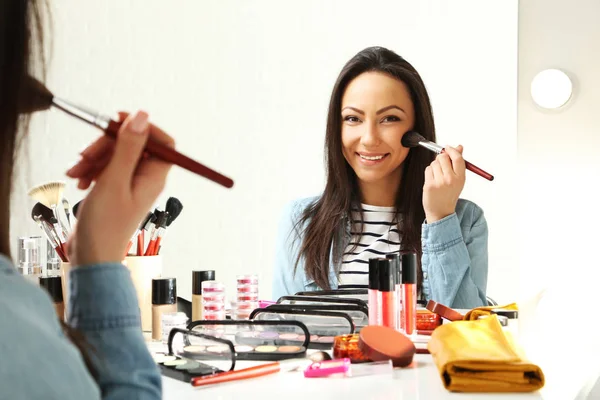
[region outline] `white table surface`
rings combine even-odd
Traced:
[[[304,399],[308,400],[323,399],[355,399],[374,400],[393,399],[397,400],[462,399],[480,399],[493,400],[508,399],[513,400],[528,399],[545,399],[541,392],[522,394],[493,394],[451,393],[444,388],[431,356],[417,354],[412,365],[406,368],[395,368],[392,376],[386,375],[357,377],[353,378],[304,378],[302,372],[282,372],[272,375],[210,386],[194,388],[190,384],[163,376],[163,398],[167,400],[206,399],[216,400],[221,399]],[[245,367],[244,363],[236,363],[236,369]]]

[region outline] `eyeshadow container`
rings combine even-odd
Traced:
[[[225,311],[225,286],[223,283],[212,280],[208,280],[201,282],[202,304],[203,307],[202,316],[204,320],[220,320],[226,318]]]
[[[334,359],[338,359],[347,358],[353,363],[360,363],[369,362],[370,360],[360,349],[358,345],[359,341],[359,334],[349,334],[347,335],[340,335],[335,337],[334,340],[333,350],[332,354]]]
[[[387,254],[385,257],[393,261],[392,262],[394,272],[395,294],[396,313],[395,314],[395,329],[399,331],[403,331],[402,320],[401,316],[402,312],[402,294],[401,290],[402,286],[402,271],[399,254],[397,253]]]
[[[464,316],[460,313],[442,304],[436,302],[432,300],[429,300],[426,306],[426,309],[438,315],[442,318],[447,320],[451,322],[456,321],[464,320]]]
[[[258,286],[258,275],[237,275],[237,293],[236,300],[232,305],[232,319],[248,319],[252,311],[258,308],[259,297]]]
[[[417,283],[417,257],[416,253],[406,253],[402,255],[402,314],[401,312],[403,332],[408,335],[415,333],[416,327],[416,317],[417,295],[416,291]]]
[[[263,309],[257,309],[252,312],[250,316],[250,320],[263,321],[276,321],[293,322],[290,320],[300,322],[307,328],[309,336],[308,349],[328,350],[332,348],[335,336],[354,333],[355,327],[351,317],[347,314],[343,312],[301,309],[281,308],[273,308],[277,306],[270,306]]]
[[[258,285],[258,277],[259,276],[250,274],[251,275],[238,275],[237,277],[237,281],[238,285]]]
[[[396,314],[395,277],[395,267],[390,259],[379,259],[378,262],[379,288],[381,303],[381,316],[380,325],[396,329],[396,320],[395,318]]]
[[[273,310],[279,310],[284,311],[288,310],[295,311],[322,311],[341,312],[346,314],[352,319],[356,332],[360,331],[363,327],[368,325],[368,308],[361,300],[361,304],[343,304],[325,303],[303,304],[280,304],[272,305],[266,308]]]
[[[442,319],[439,315],[430,311],[426,309],[417,309],[416,318],[416,327],[417,331],[432,331],[442,324]]]
[[[202,282],[207,281],[215,281],[215,270],[207,270],[205,271],[192,271],[192,321],[199,320],[203,319],[202,314],[203,314],[202,291]]]
[[[213,322],[204,320],[192,322],[188,328],[193,332],[205,335],[214,335],[217,331],[220,338],[230,341],[234,347],[236,360],[269,361],[275,361],[293,358],[305,358],[310,338],[307,327],[300,322],[296,321],[272,321],[250,320],[226,320]],[[195,349],[197,358],[205,357],[209,353],[220,350],[216,348],[207,347],[203,349]],[[183,351],[190,351],[185,346]]]
[[[177,312],[177,301],[176,278],[154,278],[152,281],[152,339],[158,341],[163,339],[162,328],[162,315],[165,313],[173,313]]]
[[[160,368],[162,375],[189,383],[195,377],[206,376],[233,370],[235,366],[235,359],[234,346],[230,341],[180,328],[172,328],[168,337],[168,354],[154,354],[153,358]],[[205,349],[213,349],[209,352]]]
[[[407,337],[393,328],[382,326],[367,326],[359,333],[359,348],[368,358],[374,361],[381,361],[392,360],[394,367],[403,367],[408,366],[412,362],[416,349],[412,341]]]
[[[377,325],[381,324],[380,316],[381,314],[381,296],[379,290],[379,285],[378,258],[371,258],[369,261],[369,266],[368,297],[369,319],[369,325]]]
[[[161,321],[162,339],[163,343],[167,344],[169,336],[171,330],[175,328],[185,329],[187,324],[188,319],[185,313],[181,312],[171,312],[169,313],[163,313],[161,317]]]
[[[240,301],[238,302],[231,302],[231,315],[232,319],[238,320],[245,319],[249,319],[251,312],[255,309],[259,308],[259,301]]]
[[[49,276],[45,277],[39,277],[39,285],[47,291],[52,299],[55,309],[57,315],[60,321],[64,320],[65,314],[65,310],[63,298],[62,285],[61,277],[57,276]]]

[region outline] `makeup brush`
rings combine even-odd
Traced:
[[[170,196],[166,203],[166,207],[165,210],[169,215],[166,226],[169,227],[174,220],[179,216],[183,208],[183,206],[179,199]]]
[[[73,207],[73,215],[76,219],[78,218],[78,214],[79,208],[83,200],[78,201]]]
[[[155,224],[155,228],[153,231],[152,236],[149,243],[144,256],[151,256],[156,255],[156,253],[160,244],[163,235],[166,228],[166,223],[168,219],[169,214],[165,211],[165,212],[158,211],[158,215]]]
[[[59,204],[61,204],[63,192],[65,187],[65,183],[60,181],[54,181],[31,188],[28,193],[29,196],[51,209],[60,226],[60,232],[56,231],[59,237],[68,235],[69,231],[60,217],[57,208]]]
[[[437,154],[444,152],[444,148],[436,143],[428,140],[418,133],[414,131],[410,131],[405,133],[401,140],[402,146],[409,148],[420,146],[425,148]],[[466,168],[467,169],[488,180],[491,181],[495,178],[490,174],[478,167],[465,160]]]
[[[70,216],[71,212],[69,201],[64,196],[62,199],[62,203],[63,207],[67,220],[69,227],[69,229],[72,229],[72,225]]]
[[[66,262],[66,254],[63,249],[61,241],[54,227],[58,224],[54,224],[55,218],[51,210],[42,204],[40,203],[36,203],[32,210],[32,218],[38,225],[43,232],[50,243],[62,260]]]
[[[122,123],[115,121],[108,117],[69,102],[54,96],[51,91],[40,82],[32,77],[28,77],[25,87],[25,94],[21,97],[25,100],[19,105],[21,113],[28,113],[46,110],[53,106],[65,112],[70,115],[79,119],[104,131],[107,136],[115,139],[118,131]],[[230,189],[233,185],[233,180],[164,145],[156,140],[149,138],[146,144],[145,149],[148,154],[169,163],[177,165],[194,173],[204,177]]]

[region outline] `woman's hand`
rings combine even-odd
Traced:
[[[432,223],[448,216],[455,212],[457,202],[465,182],[465,162],[462,156],[463,148],[460,144],[457,148],[446,146],[444,152],[438,155],[434,161],[425,169],[425,182],[423,190],[423,206],[425,211],[427,223]]]
[[[95,184],[79,208],[77,224],[68,244],[69,259],[73,265],[86,265],[107,262],[119,262],[123,260],[129,240],[139,224],[150,209],[163,189],[171,165],[144,154],[144,147],[149,137],[174,148],[174,140],[160,129],[148,123],[148,115],[141,111],[133,115],[120,112],[120,120],[124,121],[117,135],[116,141],[106,136],[100,138],[81,153],[82,159],[67,172],[67,176],[78,180],[78,188],[87,189],[94,181]]]

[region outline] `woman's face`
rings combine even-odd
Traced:
[[[414,109],[408,88],[403,82],[379,72],[365,72],[350,82],[342,98],[342,127],[341,132],[344,157],[353,169],[362,184],[370,184],[399,185],[402,171],[402,165],[410,150],[401,145],[401,137],[414,126]]]

